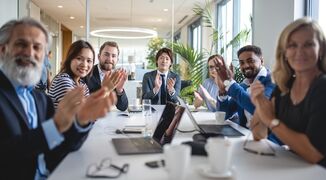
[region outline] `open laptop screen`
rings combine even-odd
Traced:
[[[153,135],[153,139],[162,145],[166,144],[167,143],[171,143],[173,137],[179,124],[182,117],[184,111],[184,107],[168,102],[163,112]]]

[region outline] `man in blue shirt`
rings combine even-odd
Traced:
[[[48,33],[44,26],[37,21],[29,18],[25,18],[20,20],[12,20],[3,25],[0,29],[0,136],[0,179],[45,179],[47,176],[69,152],[76,150],[81,146],[86,138],[94,120],[105,115],[107,111],[115,102],[115,97],[114,93],[107,95],[106,88],[102,89],[85,99],[83,94],[84,89],[79,87],[67,93],[59,105],[58,109],[54,111],[52,100],[43,93],[33,89],[36,83],[40,80],[45,53],[48,47],[49,41]]]
[[[253,104],[250,99],[250,84],[257,80],[261,81],[265,87],[265,96],[269,98],[271,97],[273,90],[275,86],[272,82],[271,78],[270,73],[263,65],[263,59],[261,50],[259,47],[252,45],[248,45],[239,49],[237,53],[239,59],[240,69],[245,77],[244,81],[241,83],[237,83],[232,77],[232,72],[226,68],[224,62],[216,60],[217,71],[219,75],[218,76],[219,95],[218,99],[219,103],[219,111],[226,111],[226,120],[232,116],[236,113],[238,113],[239,119],[238,123],[242,126],[247,128],[254,112],[255,108]]]

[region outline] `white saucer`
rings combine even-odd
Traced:
[[[199,165],[197,169],[199,173],[200,174],[206,177],[213,178],[228,178],[232,177],[232,171],[233,167],[228,171],[224,173],[218,173],[212,172],[210,166],[206,164],[202,164],[200,165]]]

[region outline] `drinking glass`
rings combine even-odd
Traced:
[[[145,126],[144,131],[143,133],[144,137],[151,137],[153,131],[151,126],[152,122],[151,123],[152,119],[151,104],[151,100],[149,99],[143,99],[142,102],[142,109],[143,117],[145,121]]]

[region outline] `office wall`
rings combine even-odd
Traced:
[[[304,0],[253,0],[253,44],[262,47],[263,55],[265,60],[265,64],[268,68],[272,68],[275,60],[275,50],[278,38],[279,35],[285,26],[294,20],[303,16],[304,14]]]
[[[25,17],[27,16],[32,17],[38,20],[40,20],[40,8],[35,5],[34,3],[29,0],[1,0],[0,3],[0,26],[1,26],[8,21],[14,19]]]
[[[12,19],[16,19],[18,16],[18,0],[1,0],[0,3],[0,26],[1,26],[9,20]]]

